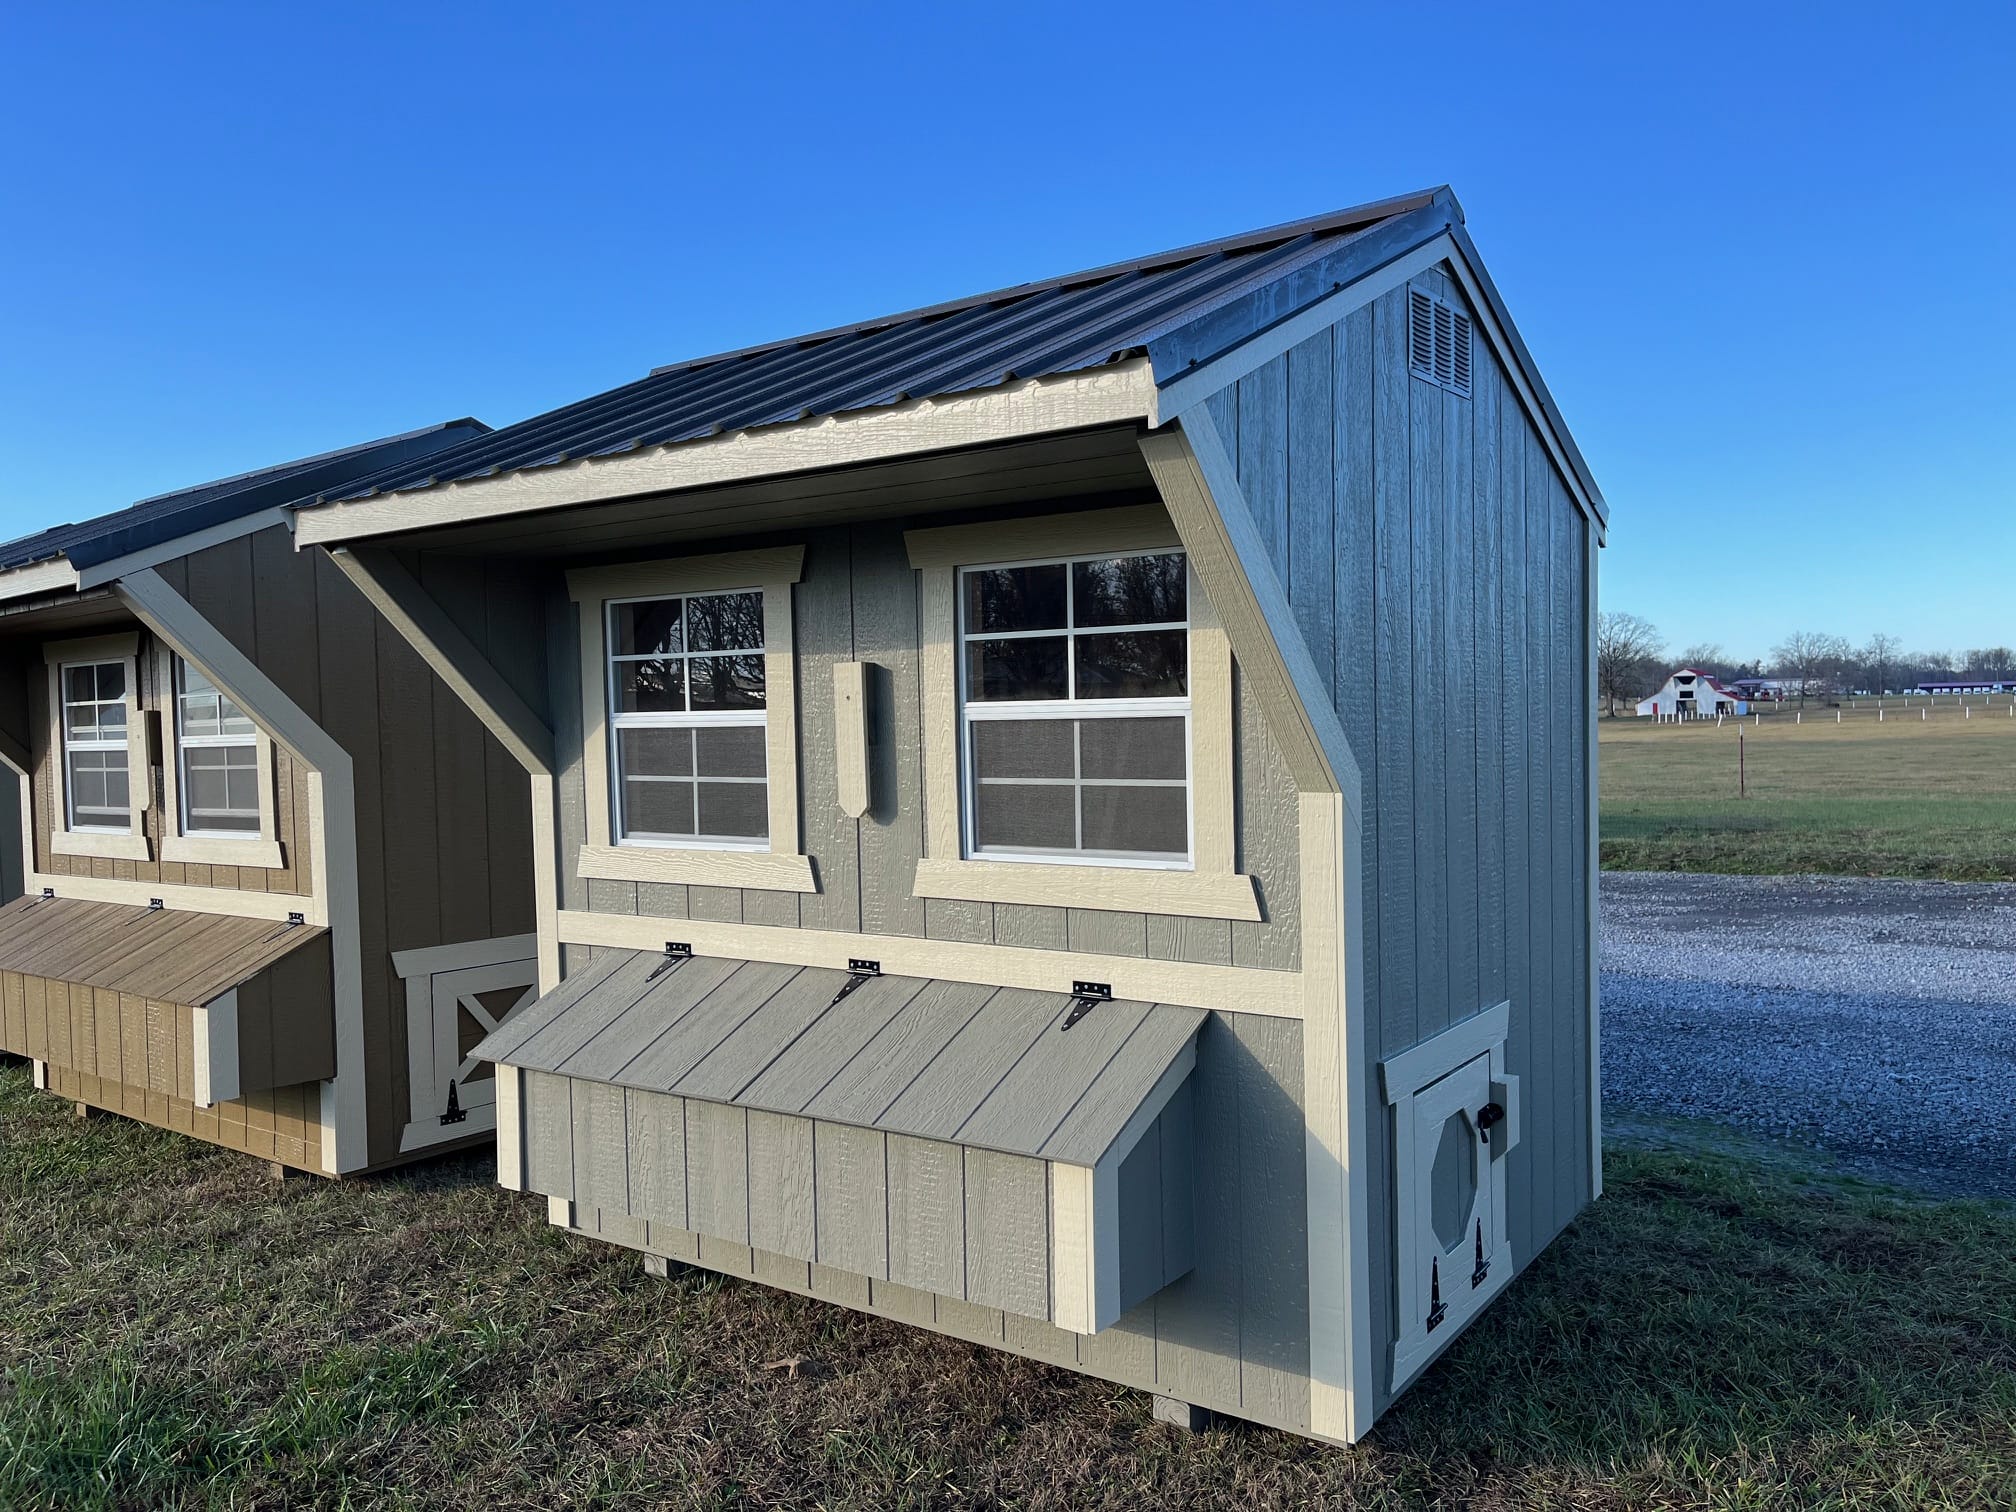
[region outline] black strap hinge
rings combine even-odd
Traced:
[[[829,1004],[829,1008],[835,1006],[867,982],[882,974],[879,961],[851,957],[848,963],[848,980],[841,985]]]
[[[449,1089],[447,1106],[439,1121],[444,1126],[460,1123],[466,1120],[468,1111],[459,1104],[457,1085],[451,1078]]]
[[[647,984],[666,974],[676,970],[680,966],[694,957],[690,943],[667,941],[664,947],[663,960],[646,978]]]
[[[1112,999],[1112,990],[1110,984],[1075,980],[1072,987],[1073,1000],[1059,1032],[1068,1032],[1098,1004]]]

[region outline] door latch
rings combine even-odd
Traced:
[[[1487,1145],[1491,1142],[1491,1129],[1504,1119],[1505,1111],[1498,1102],[1489,1102],[1476,1113],[1475,1123],[1481,1142]]]

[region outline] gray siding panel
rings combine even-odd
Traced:
[[[1576,1213],[1590,1186],[1587,1140],[1586,741],[1585,551],[1583,524],[1562,480],[1489,347],[1479,344],[1469,400],[1411,377],[1407,363],[1405,290],[1392,291],[1288,352],[1279,383],[1270,364],[1207,403],[1238,465],[1242,489],[1285,581],[1303,639],[1333,666],[1337,710],[1364,774],[1363,973],[1371,1055],[1392,1055],[1497,1001],[1511,999],[1510,1069],[1522,1078],[1526,1133],[1512,1157],[1510,1219],[1514,1258],[1523,1265]],[[1181,1344],[1212,1356],[1209,1340],[1271,1314],[1266,1289],[1298,1284],[1212,1251],[1219,1237],[1204,1223],[1197,1272],[1159,1300],[1239,1282],[1238,1317],[1186,1316]],[[1394,1192],[1389,1114],[1376,1102],[1371,1130],[1374,1335],[1383,1344],[1394,1328],[1390,1254]],[[1200,1151],[1269,1137],[1275,1128],[1264,1116],[1227,1130],[1224,1096],[1202,1048],[1194,1092]],[[1304,1365],[1242,1342],[1248,1399],[1288,1382]],[[1199,1212],[1252,1200],[1267,1182],[1236,1192],[1199,1168]],[[1157,1345],[1183,1388],[1208,1375],[1162,1331]],[[1454,282],[1434,271],[1418,280],[1461,302]],[[1242,845],[1263,838],[1243,814]],[[1267,1414],[1307,1409],[1273,1402]]]
[[[802,580],[794,592],[801,830],[820,890],[812,894],[581,879],[577,855],[586,838],[586,803],[608,799],[587,792],[583,778],[578,614],[551,573],[549,684],[557,751],[562,907],[608,913],[927,937],[954,941],[1293,970],[1299,961],[1295,810],[1287,769],[1256,711],[1241,710],[1236,754],[1241,808],[1253,831],[1240,842],[1240,864],[1256,875],[1266,916],[1260,924],[918,898],[911,892],[924,829],[918,576],[902,542],[907,520],[787,533],[808,546]],[[869,662],[871,807],[858,822],[839,812],[833,739],[832,666],[843,659]],[[507,589],[521,604],[530,589],[514,576]],[[708,551],[733,550],[749,541],[708,541]],[[1061,501],[1029,510],[1042,514],[1071,505]],[[458,622],[475,616],[472,606],[457,605]],[[1284,522],[1288,505],[1284,483],[1278,508]],[[422,573],[446,571],[425,559]]]

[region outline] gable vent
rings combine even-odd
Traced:
[[[1412,374],[1465,398],[1471,394],[1472,352],[1472,323],[1469,316],[1444,299],[1419,288],[1409,288],[1409,361]]]

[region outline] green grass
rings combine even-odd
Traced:
[[[2016,880],[2016,721],[2003,712],[1964,720],[1954,708],[1878,722],[1870,710],[1856,710],[1836,725],[1833,711],[1815,705],[1800,724],[1788,709],[1740,726],[1748,795],[1739,794],[1737,723],[1668,725],[1625,719],[1600,721],[1602,863],[1611,868],[1759,874],[1806,873],[2001,881]]]
[[[1671,1127],[1612,1150],[1607,1191],[1355,1451],[1234,1424],[1189,1438],[1155,1426],[1139,1393],[699,1271],[652,1282],[631,1255],[550,1229],[540,1201],[497,1191],[479,1160],[449,1161],[370,1181],[273,1183],[246,1159],[123,1120],[76,1121],[13,1065],[0,1068],[0,1507],[664,1506],[817,1508],[1467,1506],[1485,1508],[2006,1508],[2016,1503],[2016,1211],[2005,1205],[1922,1201],[1864,1186],[1784,1156]],[[795,1378],[765,1364],[789,1356],[808,1361]]]

